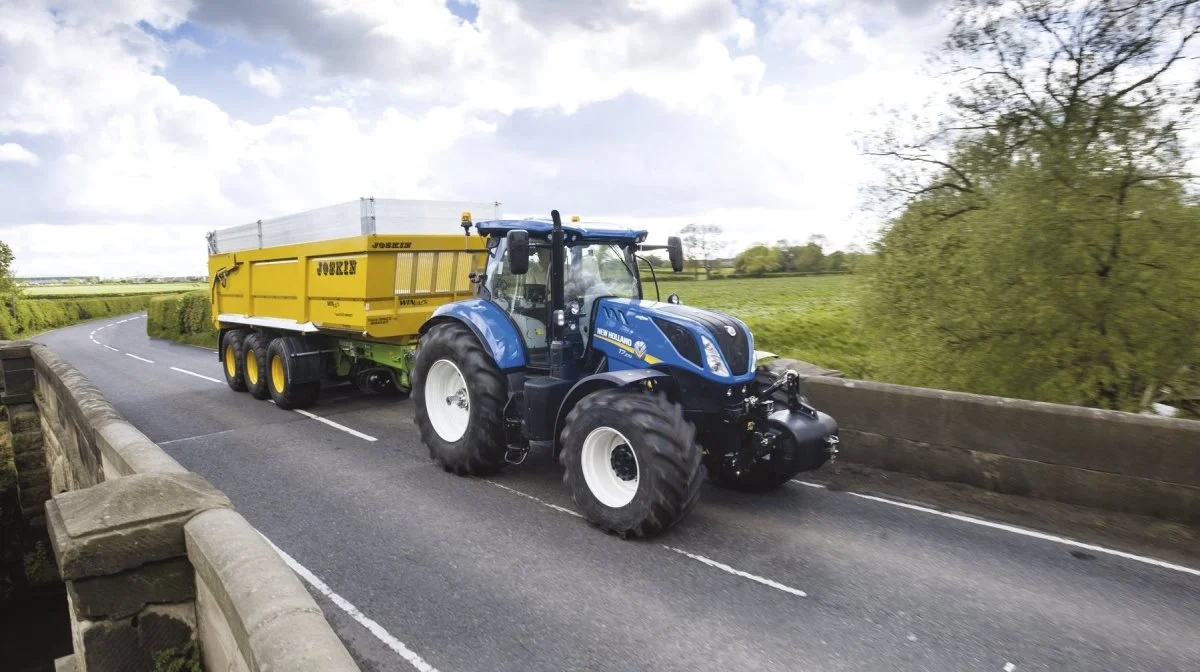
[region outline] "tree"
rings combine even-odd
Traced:
[[[942,56],[955,83],[946,114],[925,134],[906,140],[894,129],[868,143],[867,152],[885,160],[886,179],[874,190],[877,203],[895,213],[877,242],[865,302],[866,314],[883,346],[882,375],[903,382],[1127,410],[1144,409],[1200,363],[1200,213],[1180,134],[1200,100],[1195,71],[1185,72],[1200,32],[1200,4],[1195,0],[1164,1],[960,0],[953,8],[954,23]]]
[[[713,224],[697,224],[693,223],[687,225],[680,230],[681,241],[686,249],[688,257],[696,262],[705,269],[706,278],[711,277],[711,272],[714,264],[720,257],[726,246],[723,236],[723,230],[721,226]]]
[[[759,276],[780,270],[781,266],[781,248],[762,245],[755,245],[738,254],[734,261],[735,271],[740,274]]]
[[[818,272],[824,270],[824,254],[820,245],[815,242],[810,242],[802,247],[795,248],[794,260],[794,269],[788,269],[800,272]]]
[[[19,290],[14,279],[12,265],[14,261],[14,255],[9,245],[0,240],[0,296],[7,300],[16,295]]]

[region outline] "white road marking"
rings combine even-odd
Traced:
[[[120,352],[117,348],[110,346],[106,344],[100,344],[104,347],[111,351],[118,352]]]
[[[114,323],[110,323],[106,325],[105,324],[105,328],[114,326]]]
[[[168,367],[172,370],[216,383],[221,383],[222,381],[211,377],[187,370],[175,367],[171,366],[173,367]]]
[[[678,548],[662,545],[667,549],[726,572],[776,589],[800,597],[808,597],[806,592],[774,581],[769,579],[745,572],[703,556],[693,554]]]
[[[156,363],[152,360],[148,359],[135,355],[131,353],[125,353],[127,356],[146,363],[152,364]]]
[[[861,493],[847,492],[847,494],[864,499],[931,514],[959,521],[978,525],[1043,540],[1127,559],[1200,577],[1200,570],[1156,559],[1078,541],[1067,538],[960,514],[941,511],[927,507],[921,506]]]
[[[805,592],[779,583],[772,580],[745,572],[706,557],[694,554],[675,547],[663,545],[664,548],[680,554],[709,566],[800,597],[808,597]],[[579,518],[584,517],[579,513],[551,503],[529,494],[487,479],[481,479],[490,484],[509,492],[533,501],[553,510]]]
[[[1007,661],[1003,668],[1003,672],[1013,672],[1016,667],[1013,663]]]
[[[225,430],[176,439],[157,442],[160,447],[165,445],[194,440],[230,433],[236,431],[234,428]]]
[[[568,514],[575,517],[582,518],[583,516],[579,513],[551,503],[523,492],[490,480],[482,479],[486,482],[509,492],[533,501],[559,512]]]
[[[371,442],[377,441],[377,438],[350,428],[335,422],[328,419],[300,409],[292,409],[294,412],[318,421],[364,440]]]
[[[405,659],[408,663],[421,672],[438,672],[434,667],[383,628],[379,623],[367,616],[353,604],[335,592],[318,577],[263,536],[264,540],[272,547],[284,562],[299,576],[346,613],[392,650]]]
[[[813,488],[822,489],[827,489],[827,486],[823,484],[812,482],[794,479],[789,482]]]

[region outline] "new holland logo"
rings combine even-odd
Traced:
[[[640,359],[644,358],[647,351],[647,347],[644,341],[640,341],[635,342],[633,346],[635,356]]]
[[[734,327],[730,325],[724,325],[725,330],[728,335],[732,337],[736,336],[737,333]]]
[[[633,346],[632,339],[612,332],[606,329],[598,328],[595,332],[597,336],[617,342],[629,347]]]

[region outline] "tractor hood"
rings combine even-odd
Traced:
[[[752,334],[743,322],[723,313],[675,304],[631,299],[606,298],[598,301],[592,335],[595,347],[609,354],[610,360],[624,368],[678,368],[690,371],[717,382],[745,382],[754,378],[754,350]]]

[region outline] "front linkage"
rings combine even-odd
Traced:
[[[721,418],[722,431],[710,433],[706,448],[710,473],[719,484],[741,490],[764,491],[778,487],[801,471],[813,470],[836,458],[839,440],[837,426],[832,418],[811,406],[800,393],[800,378],[797,372],[789,369],[769,380],[771,374],[760,374],[759,383],[740,402],[726,406]]]

